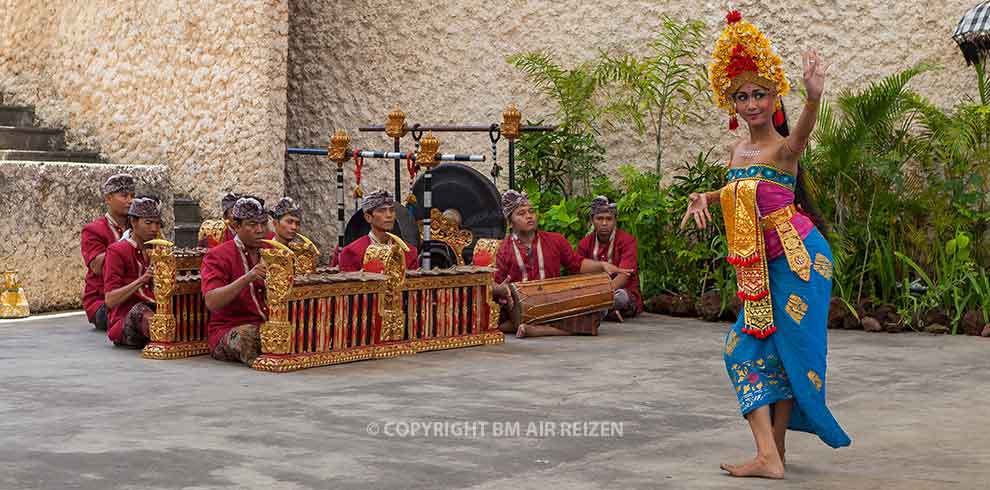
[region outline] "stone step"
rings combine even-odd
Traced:
[[[63,150],[65,147],[64,131],[58,129],[9,126],[0,126],[0,149],[54,151]]]
[[[32,107],[24,106],[0,105],[0,126],[29,127],[34,125],[34,111]]]
[[[104,163],[99,153],[89,152],[53,151],[21,150],[0,150],[0,161],[22,161],[45,162],[64,162],[87,163]]]

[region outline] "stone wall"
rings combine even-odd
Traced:
[[[288,11],[286,0],[88,0],[52,0],[48,1],[6,0],[0,10],[0,92],[8,93],[8,103],[35,105],[38,117],[49,125],[65,128],[72,147],[97,149],[109,162],[127,164],[160,164],[168,166],[176,193],[190,195],[205,205],[205,214],[218,215],[221,192],[234,189],[273,198],[283,189]]]
[[[0,162],[0,220],[0,228],[3,232],[3,239],[0,243],[0,269],[18,269],[33,312],[81,307],[85,270],[80,249],[80,235],[83,225],[106,212],[100,186],[110,175],[121,172],[131,173],[138,181],[138,193],[156,195],[163,200],[164,229],[167,235],[172,227],[172,196],[168,170],[164,166],[146,165],[133,166],[66,163]]]
[[[357,134],[359,125],[384,122],[385,114],[398,104],[408,115],[409,122],[464,123],[497,123],[502,109],[514,101],[527,119],[545,116],[555,109],[504,58],[517,52],[548,48],[567,65],[594,57],[598,50],[632,46],[642,53],[658,25],[659,14],[702,19],[709,26],[707,48],[713,45],[730,3],[680,0],[660,2],[591,2],[580,0],[529,2],[489,2],[470,0],[456,2],[353,0],[290,0],[289,73],[287,138],[289,146],[326,145],[333,130],[343,127],[362,148],[389,149],[392,143],[381,134]],[[931,2],[921,9],[917,2],[866,2],[850,0],[742,0],[730,4],[769,35],[785,62],[791,83],[800,86],[801,50],[815,47],[831,65],[828,93],[857,88],[926,59],[943,65],[943,70],[918,77],[911,86],[946,108],[967,94],[975,94],[975,77],[950,38],[957,21],[974,2],[966,0]],[[288,193],[303,199],[311,218],[306,226],[322,229],[313,233],[324,239],[335,236],[333,178],[325,159],[289,157],[286,165]],[[706,121],[676,134],[664,160],[670,165],[728,141],[727,116],[711,110]],[[627,162],[644,167],[652,165],[655,152],[652,135],[641,136],[628,129],[605,134],[610,168]],[[490,144],[486,135],[462,136],[443,134],[441,150],[488,153]],[[365,189],[381,186],[392,189],[390,163],[380,162],[365,167]],[[786,102],[790,108],[799,108],[801,100],[796,91]],[[347,193],[353,185],[351,169],[346,173]],[[479,166],[488,175],[490,163]],[[507,148],[502,143],[500,154],[504,159]]]

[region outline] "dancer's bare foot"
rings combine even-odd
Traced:
[[[784,478],[784,466],[777,453],[770,456],[759,456],[748,462],[737,465],[722,463],[720,468],[735,477],[758,477],[776,479],[780,479]]]

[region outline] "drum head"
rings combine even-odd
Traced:
[[[522,302],[523,298],[518,289],[514,283],[510,283],[508,286],[513,302],[513,304],[510,313],[510,319],[513,328],[518,328],[522,321],[522,315],[523,307]]]
[[[402,238],[408,243],[420,248],[420,244],[419,229],[412,220],[406,207],[402,206],[395,206],[396,215],[395,228],[392,232]],[[358,209],[350,218],[347,222],[344,232],[344,246],[366,235],[371,231],[371,225],[365,220],[363,211]]]
[[[506,222],[502,214],[500,193],[491,180],[473,168],[459,163],[444,163],[432,169],[431,183],[432,195],[432,206],[442,211],[452,208],[457,209],[462,218],[461,228],[469,229],[473,234],[475,239],[492,238],[501,239],[505,236]],[[415,211],[417,222],[425,217],[424,201],[425,182],[421,174],[414,184],[413,192],[417,200]],[[471,263],[474,243],[463,252],[466,263]]]

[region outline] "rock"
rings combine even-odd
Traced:
[[[702,295],[698,301],[696,307],[699,316],[706,321],[718,321],[722,315],[721,306],[721,293],[714,291],[710,291]]]
[[[926,326],[933,325],[947,325],[951,324],[951,320],[943,308],[932,308],[924,313],[921,318],[922,322],[922,325]]]
[[[982,338],[983,337],[990,337],[990,324],[987,324],[983,329],[981,333]]]
[[[984,328],[984,321],[982,311],[971,310],[966,312],[960,322],[960,330],[967,335],[976,336],[980,336]]]
[[[895,306],[888,304],[883,304],[876,308],[870,316],[878,320],[879,324],[894,323],[899,323],[901,319]]]
[[[876,319],[872,317],[865,317],[862,321],[862,326],[864,331],[871,332],[879,332],[883,331],[883,327],[880,322]]]
[[[734,322],[737,318],[742,308],[742,302],[734,293],[730,298],[728,303],[723,314],[723,320],[730,321]]]
[[[860,319],[850,313],[849,315],[844,318],[841,328],[855,330],[862,329],[862,324]]]
[[[674,295],[660,294],[649,299],[644,306],[646,310],[651,313],[662,314],[667,315],[671,313]]]
[[[949,327],[936,323],[936,324],[927,325],[925,328],[925,332],[932,334],[948,334],[950,331]]]
[[[695,299],[690,296],[683,294],[679,294],[674,296],[672,301],[670,313],[672,316],[685,317],[693,317],[697,316],[697,311],[695,307]]]
[[[873,316],[875,309],[872,299],[868,298],[861,300],[856,309],[858,315],[861,320],[868,316]]]
[[[903,331],[906,326],[904,322],[888,322],[883,325],[885,331],[889,333],[899,333]]]
[[[842,328],[846,317],[851,316],[851,313],[842,300],[838,297],[833,297],[830,301],[828,317],[828,328],[833,329]]]

